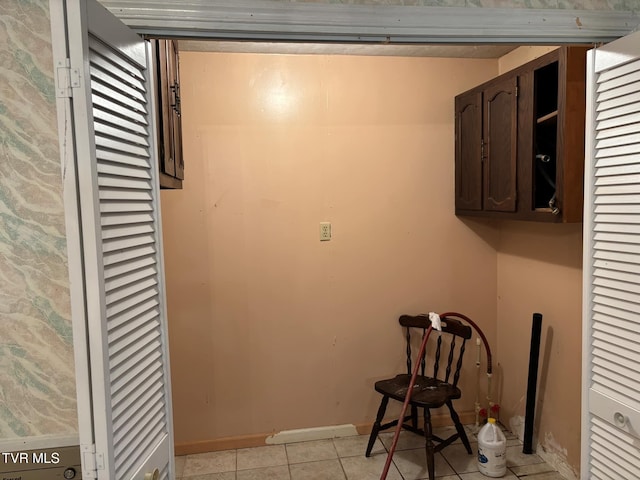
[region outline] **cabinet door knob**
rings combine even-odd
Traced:
[[[614,416],[614,422],[617,426],[621,428],[625,426],[627,423],[627,417],[623,414],[619,412],[615,412],[613,418]]]

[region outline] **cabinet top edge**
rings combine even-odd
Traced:
[[[510,76],[517,76],[535,69],[539,68],[556,61],[561,62],[566,62],[569,57],[569,51],[578,52],[586,57],[586,52],[594,47],[591,45],[579,45],[575,46],[562,46],[528,62],[512,69],[456,95],[456,97],[468,95],[477,91],[481,91],[501,81]]]

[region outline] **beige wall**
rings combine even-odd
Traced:
[[[458,219],[453,214],[453,97],[466,89],[548,51],[554,47],[523,48],[498,60],[325,56],[275,56],[246,54],[182,53],[185,153],[188,168],[184,191],[162,192],[177,443],[325,425],[370,422],[378,400],[371,388],[374,381],[401,367],[399,332],[394,320],[400,312],[457,309],[478,318],[489,335],[497,362],[495,399],[503,406],[501,418],[505,424],[524,415],[531,315],[535,310],[544,314],[539,400],[536,430],[538,441],[571,469],[579,464],[581,225],[550,225]],[[318,242],[318,222],[331,220],[335,238],[326,244]],[[461,409],[471,411],[475,394],[471,383]]]
[[[532,314],[537,311],[543,314],[539,377],[535,427],[535,445],[539,443],[557,460],[578,471],[580,461],[581,340],[581,300],[582,224],[558,225],[515,222],[502,224],[498,252],[498,329],[497,344],[499,359],[499,372],[502,378],[501,395],[503,410],[500,418],[506,423],[511,422],[516,431],[516,423],[521,423],[524,414]]]
[[[550,455],[547,459],[567,474],[579,470],[580,456],[581,343],[582,224],[564,225],[553,225],[519,222],[505,222],[500,225],[500,238],[497,255],[498,281],[498,326],[497,347],[500,363],[502,413],[501,418],[505,424],[511,424],[515,431],[522,427],[526,394],[532,314],[537,311],[543,314],[542,343],[540,350],[540,365],[534,439]],[[500,61],[500,72],[506,71],[545,53],[555,47],[522,47],[504,56]]]
[[[494,342],[496,310],[496,231],[485,222],[460,220],[453,214],[453,96],[497,74],[497,61],[343,56],[280,56],[183,52],[181,57],[186,177],[184,190],[162,193],[176,439],[178,445],[195,441],[300,428],[372,421],[379,400],[372,383],[403,368],[402,335],[396,319],[400,314],[456,309],[477,319]],[[467,395],[462,401],[460,410],[473,410],[475,378],[472,355],[468,355]],[[332,221],[334,237],[330,242],[319,242],[318,233],[320,221]]]

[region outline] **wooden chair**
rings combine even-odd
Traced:
[[[452,401],[461,397],[461,392],[457,385],[459,379],[466,342],[472,335],[472,328],[464,323],[454,313],[442,318],[442,334],[433,329],[429,342],[431,346],[435,340],[432,375],[428,377],[425,356],[432,357],[428,353],[420,359],[412,359],[412,345],[411,332],[416,329],[421,330],[423,336],[431,323],[427,315],[410,316],[405,314],[399,318],[400,325],[406,328],[407,373],[398,375],[393,378],[382,380],[375,383],[375,390],[383,395],[368,443],[365,456],[369,457],[376,439],[380,431],[394,427],[399,423],[397,419],[386,424],[382,423],[389,400],[404,401],[412,372],[413,361],[421,362],[420,371],[415,383],[410,402],[411,412],[403,419],[402,428],[424,436],[429,479],[433,480],[435,475],[434,454],[460,438],[468,453],[472,452],[465,430],[453,405]],[[435,436],[432,430],[430,410],[447,405],[457,432],[446,439]],[[424,423],[422,429],[418,427],[418,408],[424,409]]]

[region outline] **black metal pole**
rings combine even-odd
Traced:
[[[523,453],[528,454],[533,453],[532,442],[533,444],[533,433],[538,371],[541,336],[542,314],[538,313],[533,314],[528,377],[524,434]]]

